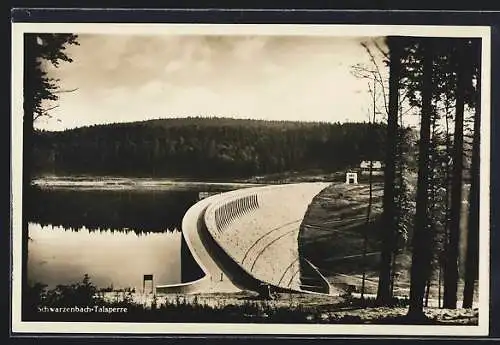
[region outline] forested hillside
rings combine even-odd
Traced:
[[[364,123],[323,123],[255,120],[241,120],[225,118],[192,118],[163,119],[129,123],[91,126],[59,132],[36,132],[35,147],[36,174],[80,174],[173,177],[244,177],[288,171],[301,171],[311,169],[320,169],[324,171],[335,171],[359,164],[364,159],[383,160],[385,125]]]

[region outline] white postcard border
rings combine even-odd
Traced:
[[[490,87],[491,49],[490,28],[486,26],[371,25],[347,25],[325,24],[318,25],[274,24],[153,24],[109,23],[12,23],[12,79],[11,148],[12,252],[12,316],[11,320],[12,332],[26,333],[69,334],[209,334],[318,335],[352,335],[421,336],[483,336],[488,334],[489,324],[489,273],[490,169]],[[22,176],[23,59],[23,34],[28,32],[49,33],[59,32],[80,34],[153,35],[274,35],[315,36],[333,36],[352,37],[369,36],[373,37],[389,35],[427,37],[482,37],[481,142],[480,185],[480,253],[489,253],[480,257],[479,270],[479,326],[407,325],[289,324],[249,324],[175,323],[115,323],[93,322],[21,322],[21,272]]]

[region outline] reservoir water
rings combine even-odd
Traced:
[[[81,281],[86,273],[98,288],[131,288],[142,292],[144,274],[153,274],[155,284],[172,284],[181,282],[180,250],[181,244],[181,224],[184,213],[202,197],[215,193],[244,187],[247,185],[226,183],[181,182],[169,183],[163,181],[134,179],[119,180],[115,179],[94,181],[87,179],[81,180],[52,179],[38,180],[29,196],[28,230],[29,234],[28,257],[28,278],[32,283],[39,282],[53,288],[58,285],[67,285]]]

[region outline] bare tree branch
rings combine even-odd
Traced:
[[[401,113],[402,116],[403,114],[403,116],[407,114],[416,107],[414,106],[409,107],[407,110],[406,110]]]
[[[33,118],[33,122],[42,117],[54,118],[53,117],[53,116],[49,114],[50,111],[55,109],[59,107],[59,105],[55,105],[46,109],[42,109],[39,113],[35,114]],[[52,91],[53,94],[70,93],[74,92],[78,90],[78,88],[73,89],[62,90],[62,89]],[[59,119],[55,119],[59,122],[61,122],[61,120]]]
[[[44,109],[35,115],[34,116],[33,120],[35,121],[41,117],[45,117],[44,116],[49,118],[53,118],[53,116],[49,114],[50,111],[59,107],[59,105],[55,105],[46,109]]]
[[[380,71],[380,69],[377,63],[373,54],[369,48],[366,44],[367,43],[362,42],[361,44],[365,49],[369,55],[371,61],[375,67],[376,68],[376,72],[379,78],[380,78],[378,82],[381,85],[382,89],[384,104],[387,113],[388,113],[387,94],[384,83],[382,81],[382,75]]]
[[[75,89],[63,90],[56,90],[52,92],[55,94],[66,93],[70,93],[74,92],[78,90],[78,88],[73,88]]]
[[[401,95],[400,93],[400,97],[399,106],[402,107],[402,105],[404,102],[404,101],[408,99],[409,90],[405,90],[403,94]]]
[[[372,40],[373,43],[379,52],[387,59],[389,59],[390,58],[388,52],[385,52],[379,45],[376,41],[377,40]]]

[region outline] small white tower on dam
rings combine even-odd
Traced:
[[[347,172],[346,175],[346,184],[358,184],[358,177],[357,173],[353,172]]]

